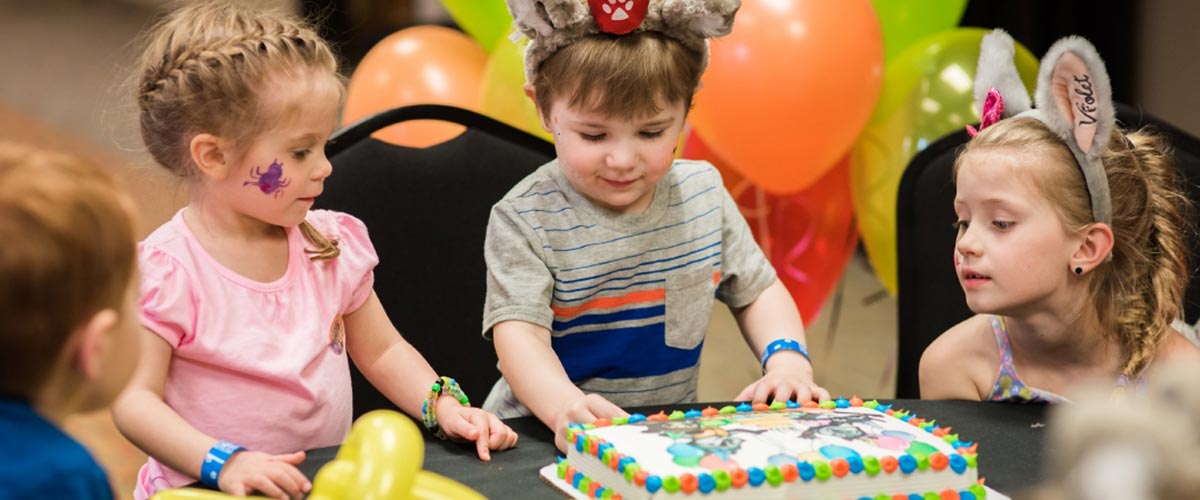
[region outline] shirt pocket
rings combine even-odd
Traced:
[[[667,276],[665,308],[666,321],[665,342],[667,346],[682,349],[693,349],[700,345],[706,333],[710,319],[715,295],[714,271],[709,265]]]

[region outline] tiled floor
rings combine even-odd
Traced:
[[[94,2],[63,0],[0,0],[0,138],[23,140],[93,158],[111,167],[126,183],[140,204],[142,235],[164,221],[185,200],[183,186],[157,169],[140,149],[130,104],[122,99],[136,37],[153,15],[147,9],[113,1]],[[886,295],[860,255],[850,263],[836,292],[841,294],[841,311],[832,311],[829,303],[807,332],[817,371],[817,380],[835,394],[887,397],[893,394],[896,339],[894,299]],[[758,364],[743,341],[727,308],[717,307],[702,356],[700,396],[703,400],[728,400],[759,375]],[[145,457],[117,433],[106,411],[70,418],[67,429],[87,445],[108,469],[121,498],[129,498],[137,468]]]

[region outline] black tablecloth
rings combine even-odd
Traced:
[[[937,420],[939,425],[952,427],[962,440],[979,442],[979,473],[990,487],[1008,495],[1039,482],[1044,449],[1043,441],[1046,410],[1044,406],[952,401],[895,400],[882,403],[895,403],[895,408],[908,410],[923,418]],[[517,447],[507,451],[493,453],[491,462],[482,462],[477,457],[474,444],[459,444],[441,441],[426,435],[425,469],[448,477],[467,485],[491,499],[561,499],[561,494],[540,479],[537,472],[543,467],[555,462],[557,452],[553,444],[553,434],[533,416],[505,420],[520,435]],[[300,469],[311,479],[320,467],[335,457],[337,447],[310,450]],[[656,413],[661,407],[629,409],[646,414]],[[697,410],[708,404],[698,404]],[[717,407],[726,403],[712,403]]]

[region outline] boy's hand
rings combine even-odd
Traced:
[[[450,439],[458,441],[475,441],[479,458],[484,461],[490,461],[490,450],[504,450],[514,447],[518,439],[517,434],[494,415],[479,408],[462,406],[457,400],[448,396],[438,397],[436,405],[439,426]]]
[[[295,467],[305,459],[305,453],[301,451],[289,454],[271,455],[263,452],[241,451],[232,455],[224,465],[220,473],[218,480],[220,490],[236,496],[245,496],[255,491],[270,497],[282,500],[298,499],[311,490],[313,484]]]
[[[581,397],[577,398],[565,405],[559,413],[554,426],[555,438],[555,444],[559,451],[565,453],[567,449],[565,438],[566,427],[570,423],[588,424],[599,418],[610,418],[629,415],[624,410],[601,396],[594,394],[586,394]]]
[[[813,382],[812,368],[810,363],[796,352],[781,351],[769,359],[766,374],[761,378],[743,389],[736,397],[736,401],[766,402],[769,398],[775,401],[785,401],[793,399],[799,402],[810,400],[824,400],[831,399],[830,393]]]

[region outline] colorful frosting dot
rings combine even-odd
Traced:
[[[678,479],[680,487],[679,489],[685,493],[689,494],[697,490],[698,486],[698,479],[695,475],[688,473],[680,475]]]
[[[972,492],[968,491],[959,492],[959,500],[977,500],[976,496]]]
[[[663,480],[659,476],[655,475],[651,475],[645,478],[645,487],[648,492],[652,493],[656,492],[663,487]]]
[[[877,400],[870,400],[863,403],[863,406],[870,409],[876,409],[879,404]]]
[[[611,419],[613,425],[626,425],[629,421],[630,417],[626,416],[619,417],[615,417]]]
[[[797,467],[798,473],[801,479],[807,482],[812,480],[815,476],[815,469],[811,463],[807,462],[800,462]]]
[[[857,396],[853,396],[849,401],[851,407],[860,407],[864,405],[864,401],[860,398]]]
[[[731,485],[731,476],[727,471],[718,469],[712,472],[711,476],[714,481],[714,486],[717,491],[726,491]]]
[[[611,420],[604,418],[599,418],[593,422],[593,425],[598,428],[605,427],[612,425]]]
[[[967,460],[960,455],[956,454],[949,457],[949,465],[952,470],[958,474],[963,474],[967,466]]]
[[[663,411],[657,413],[646,417],[646,420],[658,422],[659,421],[666,421],[668,418],[667,414]]]
[[[761,469],[756,467],[752,467],[747,469],[748,481],[750,485],[756,487],[763,483],[766,478],[764,471]]]
[[[768,465],[763,470],[767,482],[772,486],[779,486],[783,481],[783,477],[779,468],[773,465]]]
[[[590,479],[586,477],[579,473],[577,476],[576,488],[582,492],[587,492],[589,487],[592,483]]]
[[[765,403],[763,403],[759,402],[761,403],[756,403],[752,405],[752,409],[755,411],[766,411],[770,409],[770,407]]]
[[[815,476],[819,481],[824,481],[829,479],[832,474],[832,468],[828,462],[821,460],[814,460],[812,464],[814,468]]]
[[[798,403],[791,400],[787,400],[785,404],[786,408],[791,409],[799,408],[801,405]]]
[[[894,457],[890,456],[886,456],[880,459],[880,464],[883,470],[889,474],[893,472],[897,469],[898,465],[898,460]]]
[[[952,490],[948,489],[943,491],[942,491],[939,497],[939,500],[960,500],[960,496],[957,491]]]
[[[773,410],[781,410],[786,408],[787,406],[785,402],[776,400],[771,403],[768,407],[768,409]]]
[[[629,416],[627,423],[631,424],[641,422],[646,420],[648,418],[644,414],[638,413],[634,413]]]
[[[753,411],[753,406],[745,402],[742,402],[736,407],[736,411],[744,413]]]
[[[795,481],[799,476],[798,468],[796,464],[784,464],[778,467],[782,475],[784,481],[790,483]]]
[[[698,490],[706,494],[712,491],[716,488],[716,483],[715,479],[711,474],[703,473],[697,477]]]
[[[986,491],[982,485],[976,484],[972,484],[967,490],[974,495],[977,499],[982,500],[986,498]]]
[[[972,454],[965,457],[968,467],[973,468],[977,468],[977,455]]]
[[[702,414],[699,410],[691,409],[686,412],[685,412],[684,416],[687,418],[696,418],[702,416]]]
[[[627,465],[628,466],[636,461],[633,457],[623,456],[618,461],[618,472],[624,473],[627,469]]]
[[[948,457],[944,453],[938,452],[929,455],[929,462],[931,466],[936,470],[942,470],[946,468],[949,462]]]
[[[749,474],[743,469],[737,468],[730,472],[731,485],[735,488],[740,488],[749,482]]]
[[[920,470],[928,470],[930,467],[930,461],[928,455],[918,455],[917,458],[917,468]]]
[[[863,461],[860,456],[850,456],[845,458],[850,472],[854,474],[858,474],[862,472],[864,467]]]
[[[913,493],[915,494],[911,494],[906,497],[907,500],[924,500],[924,498],[922,495]]]
[[[737,409],[731,405],[727,405],[723,407],[717,412],[720,414],[729,414],[736,413]]]
[[[818,403],[811,400],[806,400],[801,404],[802,408],[816,408],[820,407]]]
[[[850,472],[850,466],[847,460],[843,458],[837,458],[829,461],[829,465],[835,477],[844,477]]]
[[[680,420],[686,417],[683,411],[675,410],[667,416],[668,420]]]
[[[850,407],[849,399],[848,401],[845,397],[836,399],[834,403],[837,408],[846,408]]]
[[[672,476],[668,476],[664,478],[662,484],[663,490],[669,493],[674,493],[679,491],[681,485],[678,477]]]
[[[569,465],[566,461],[560,461],[557,465],[557,472],[556,470],[557,477],[561,479],[565,477],[567,469]]]
[[[881,469],[880,460],[876,457],[872,456],[868,456],[863,458],[863,470],[865,470],[869,476],[874,476],[878,474]],[[965,459],[964,462],[965,465]]]
[[[713,406],[709,406],[700,412],[704,416],[709,417],[719,414],[718,410],[712,407]]]
[[[819,403],[818,407],[825,409],[835,409],[837,406],[836,402],[832,400],[824,400]]]
[[[649,477],[651,477],[646,471],[640,470],[636,470],[633,475],[633,481],[635,485],[640,486],[649,486]]]
[[[898,460],[899,467],[901,471],[907,474],[912,472],[917,469],[918,465],[917,459],[911,455],[905,455],[901,456]]]
[[[930,492],[928,493],[927,493],[923,496],[923,500],[940,500],[940,496],[936,493]]]

